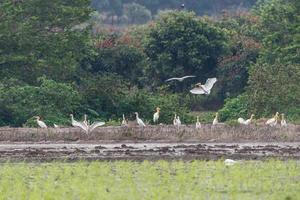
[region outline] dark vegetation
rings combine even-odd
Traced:
[[[247,117],[254,112],[257,118],[272,116],[276,111],[286,114],[288,120],[300,121],[300,57],[299,53],[300,41],[299,37],[300,27],[299,16],[300,2],[296,0],[272,0],[258,1],[250,11],[224,12],[220,15],[211,17],[200,17],[196,15],[217,13],[217,11],[243,5],[250,8],[256,1],[239,1],[241,4],[234,4],[235,1],[220,1],[218,5],[204,1],[188,1],[185,11],[177,8],[181,4],[177,0],[171,1],[93,1],[91,5],[99,11],[93,11],[88,0],[58,1],[31,0],[23,1],[2,0],[0,8],[0,125],[20,126],[32,122],[32,116],[39,115],[50,125],[54,123],[67,124],[69,120],[69,114],[74,113],[76,118],[86,113],[93,119],[98,118],[104,120],[118,121],[123,113],[133,119],[133,112],[137,111],[145,121],[150,121],[157,105],[161,107],[161,122],[170,123],[175,112],[181,116],[185,123],[196,121],[190,112],[195,111],[220,110],[221,120],[231,120],[240,117]],[[210,96],[195,96],[188,93],[193,83],[203,82],[208,78],[215,76],[219,78]],[[166,84],[164,80],[173,76],[182,76],[196,74],[197,78],[181,83]],[[111,19],[110,23],[119,26],[108,26],[105,20]],[[165,8],[176,8],[176,10],[160,11]],[[123,26],[127,24],[142,24],[133,26]],[[207,118],[211,119],[212,115],[208,112]],[[212,6],[206,9],[203,5]]]

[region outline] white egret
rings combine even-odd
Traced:
[[[153,116],[153,122],[156,123],[157,122],[159,118],[160,108],[158,107],[157,106],[156,111]]]
[[[176,123],[177,126],[180,126],[181,125],[181,121],[179,117],[180,116],[177,116]]]
[[[87,116],[85,113],[84,117],[84,121],[82,122],[86,125],[87,129],[86,134],[88,134],[92,132],[95,128],[105,125],[105,122],[96,121],[91,124],[90,125],[90,121],[88,119],[87,121]]]
[[[238,118],[238,122],[241,124],[246,125],[252,124],[251,123],[255,115],[253,113],[250,118],[246,120],[242,118]]]
[[[142,120],[143,119],[140,119],[138,114],[139,113],[135,112],[136,118],[136,120],[139,126],[145,127],[146,126]]]
[[[59,128],[59,126],[58,125],[54,123],[53,126],[54,124],[54,128]]]
[[[173,121],[173,125],[175,125],[176,127],[177,123],[177,117],[176,113],[175,113]]]
[[[71,119],[71,123],[73,127],[78,127],[85,131],[87,133],[88,132],[88,128],[87,124],[86,124],[83,122],[79,122],[75,120],[74,121],[74,117],[73,114],[70,114]]]
[[[209,95],[211,90],[213,86],[217,81],[217,78],[208,78],[205,84],[203,85],[200,83],[199,83],[194,86],[198,86],[196,87],[189,91],[193,94],[204,94]]]
[[[224,163],[226,166],[230,166],[236,164],[237,162],[237,161],[230,159],[225,159]]]
[[[188,78],[192,78],[197,76],[190,75],[188,76],[181,77],[179,78],[175,77],[165,80],[166,82],[170,81],[175,80],[182,82],[184,80]]]
[[[123,116],[121,117],[123,117],[121,125],[123,126],[127,126],[128,124],[126,118],[125,120],[125,115],[123,113]]]
[[[265,124],[274,127],[272,126],[276,126],[278,122],[279,114],[277,111],[276,113],[273,118],[272,118],[268,120],[267,120]]]
[[[84,114],[84,118],[83,122],[87,127],[89,123],[87,120],[87,114]]]
[[[35,116],[36,120],[37,123],[40,128],[47,128],[47,125],[42,121],[41,121],[39,116]]]
[[[201,124],[199,120],[199,116],[197,116],[196,129],[197,129],[201,128]]]
[[[218,115],[219,117],[218,111],[215,115],[215,117],[213,121],[212,125],[216,125],[219,124],[218,119]]]
[[[281,125],[282,127],[286,127],[287,125],[287,123],[284,116],[285,116],[282,112],[281,117]]]

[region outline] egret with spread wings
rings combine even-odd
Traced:
[[[209,95],[212,88],[215,83],[216,83],[217,79],[218,78],[208,78],[205,84],[203,85],[200,83],[196,84],[197,87],[196,87],[189,91],[193,94],[204,94]]]
[[[186,76],[179,78],[176,77],[172,78],[166,80],[166,82],[170,81],[175,80],[182,82],[184,80],[188,78],[192,78],[197,76],[189,75],[191,76]]]

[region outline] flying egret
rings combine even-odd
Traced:
[[[164,81],[166,82],[170,81],[175,80],[182,82],[184,80],[188,78],[192,78],[197,76],[190,75],[188,76],[186,76],[178,78],[176,77],[170,78]]]
[[[199,116],[197,116],[196,129],[197,129],[201,128],[201,124],[199,120]]]
[[[287,123],[284,116],[285,116],[282,112],[281,117],[281,125],[282,127],[286,127],[287,125]]]
[[[268,120],[267,120],[265,124],[274,127],[272,126],[276,126],[278,121],[279,115],[279,114],[277,111],[276,113],[273,118],[272,118]]]
[[[237,161],[230,159],[225,159],[224,163],[226,166],[230,166],[236,164],[237,162]]]
[[[36,120],[37,123],[40,128],[47,128],[47,126],[44,122],[40,120],[40,116],[35,116]]]
[[[136,120],[139,126],[142,127],[140,126],[145,127],[146,126],[142,120],[143,119],[140,119],[138,114],[139,113],[135,112],[136,118]]]
[[[160,108],[158,107],[157,106],[156,111],[153,116],[153,122],[156,123],[157,122],[159,118]]]
[[[125,118],[125,117],[124,113],[123,116],[121,117],[123,117],[122,121],[121,126],[127,126],[128,124]]]
[[[212,125],[216,125],[219,124],[218,120],[218,116],[219,116],[218,112],[216,112],[215,117],[213,121]]]
[[[203,85],[200,83],[199,83],[194,86],[198,86],[189,91],[193,94],[202,94],[209,95],[213,86],[217,81],[217,78],[209,78],[205,81],[207,82]]]
[[[250,118],[246,120],[242,118],[238,118],[238,122],[241,124],[246,125],[252,124],[251,123],[255,115],[253,113]]]

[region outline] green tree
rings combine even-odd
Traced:
[[[140,5],[135,3],[130,3],[132,4],[125,4],[124,7],[124,14],[128,19],[128,23],[131,24],[143,24],[147,22],[152,18],[151,13],[148,9],[143,6]]]
[[[47,77],[54,80],[70,80],[74,74],[79,62],[86,54],[88,50],[89,38],[87,29],[82,29],[78,30],[77,26],[89,19],[90,10],[88,0],[61,1],[57,0],[50,1],[36,0],[20,1],[2,0],[0,7],[0,76],[0,80],[4,77],[13,77],[28,83],[36,83],[38,77],[45,75]]]
[[[27,120],[36,115],[42,116],[47,122],[66,123],[69,118],[69,114],[77,111],[80,104],[81,98],[78,92],[70,85],[62,83],[57,83],[52,80],[48,80],[44,78],[39,78],[40,85],[36,87],[28,85],[15,86],[17,85],[12,86],[3,84],[0,87],[0,105],[2,113],[6,113],[6,118],[2,118],[2,121],[6,124],[17,126],[24,124]]]
[[[209,76],[214,75],[218,59],[226,50],[227,43],[227,38],[221,29],[207,22],[196,17],[194,13],[182,11],[168,11],[160,14],[158,18],[150,28],[145,44],[145,51],[150,60],[151,64],[147,71],[148,72],[148,76],[153,85],[159,85],[167,78],[175,76],[190,75],[192,74],[198,76],[203,80]]]

